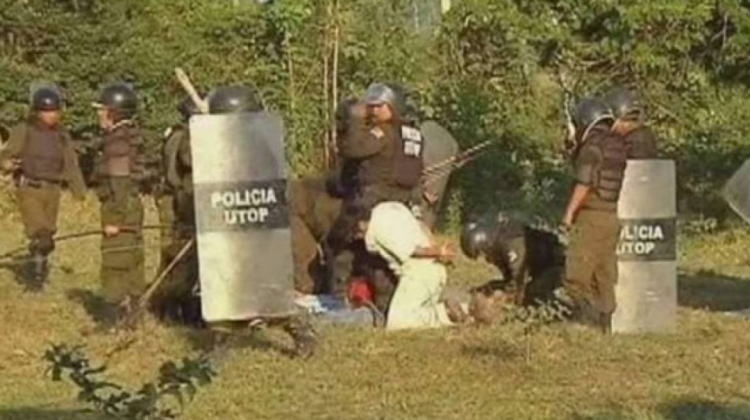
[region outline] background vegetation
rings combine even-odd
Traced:
[[[249,0],[0,0],[0,122],[9,124],[24,116],[30,82],[49,79],[64,86],[70,102],[69,123],[80,133],[93,131],[94,118],[89,105],[102,83],[122,79],[133,82],[142,97],[142,118],[155,146],[162,131],[177,119],[174,106],[184,95],[172,76],[175,65],[185,67],[203,91],[223,83],[254,83],[261,91],[268,106],[283,112],[289,129],[289,158],[299,175],[319,172],[331,164],[330,129],[335,100],[360,93],[374,80],[399,81],[411,90],[424,118],[434,118],[450,127],[465,147],[489,139],[499,144],[490,155],[460,174],[452,202],[454,217],[499,203],[504,207],[538,210],[548,209],[565,188],[561,149],[564,97],[559,74],[576,97],[601,91],[616,83],[636,88],[643,96],[665,153],[679,162],[681,210],[723,219],[728,213],[717,194],[725,180],[746,156],[750,125],[748,48],[750,44],[750,4],[739,0],[663,0],[656,2],[628,0],[460,0],[441,18],[437,0],[282,0],[263,6]]]

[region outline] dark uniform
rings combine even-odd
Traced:
[[[649,126],[639,126],[625,135],[624,140],[628,153],[628,159],[640,160],[657,159],[658,157],[658,151],[655,134]]]
[[[393,116],[392,121],[373,123],[358,117],[349,112],[339,136],[339,149],[343,179],[341,184],[348,186],[348,193],[345,197],[341,214],[327,236],[325,250],[329,268],[333,268],[331,276],[340,284],[353,275],[366,277],[373,283],[380,309],[385,311],[395,287],[395,278],[381,259],[369,255],[361,244],[352,243],[352,236],[356,228],[356,214],[363,209],[371,209],[381,202],[392,201],[401,202],[414,209],[421,204],[421,181],[424,145],[421,133],[406,120],[406,97],[395,87],[374,83],[368,89],[364,102],[368,105],[389,105]],[[350,244],[352,249],[342,253]],[[346,257],[346,261],[341,261],[341,257]]]
[[[195,237],[195,219],[189,126],[187,124],[189,117],[199,112],[188,98],[189,103],[184,101],[177,107],[183,117],[183,122],[172,127],[166,139],[163,150],[163,166],[164,180],[169,197],[163,205],[165,208],[160,211],[167,217],[171,217],[171,227],[163,244],[162,271],[179,255],[181,250]],[[192,246],[182,257],[172,269],[160,288],[156,291],[152,299],[152,309],[160,318],[191,324],[201,324],[202,320],[198,291],[199,271],[196,247]]]
[[[575,304],[581,317],[602,327],[605,331],[609,330],[612,314],[616,308],[615,287],[617,279],[617,268],[616,247],[619,239],[620,225],[617,214],[617,205],[627,163],[627,148],[622,138],[612,135],[611,130],[612,116],[601,101],[590,100],[580,103],[576,126],[578,130],[586,130],[578,140],[582,143],[574,157],[575,183],[591,188],[577,211],[569,238],[569,246],[566,261],[565,289]]]
[[[142,293],[145,287],[144,272],[144,257],[142,227],[144,220],[144,210],[140,197],[141,188],[146,176],[144,145],[140,130],[133,119],[137,105],[137,99],[134,92],[127,86],[120,83],[105,87],[96,106],[110,113],[114,121],[114,125],[106,130],[102,135],[96,168],[97,178],[97,191],[100,201],[101,225],[105,228],[112,226],[119,228],[119,233],[110,236],[105,235],[102,240],[102,263],[100,275],[104,298],[108,303],[119,304]]]
[[[502,214],[498,217],[468,224],[464,229],[461,239],[462,252],[473,260],[483,255],[487,261],[497,267],[503,275],[503,284],[496,284],[506,293],[510,294],[514,303],[518,305],[533,305],[553,300],[555,290],[562,285],[562,271],[565,256],[564,247],[555,233],[532,226],[517,218],[510,218]]]
[[[30,286],[41,287],[47,276],[47,257],[55,249],[54,236],[57,230],[57,220],[61,189],[64,184],[68,186],[76,199],[84,200],[85,186],[74,145],[67,131],[60,126],[52,127],[47,126],[37,119],[36,114],[32,114],[28,121],[18,125],[11,130],[8,142],[0,153],[0,162],[9,163],[14,168],[19,206],[26,236],[30,241],[29,248],[32,262],[33,282]],[[32,108],[34,113],[46,111],[60,111],[62,107],[62,99],[58,91],[52,88],[41,88],[32,95]]]
[[[320,179],[303,179],[289,181],[290,195],[290,226],[292,233],[292,245],[294,265],[295,290],[307,294],[333,293],[333,288],[320,252],[319,247],[341,211],[342,200],[330,194],[326,180]]]

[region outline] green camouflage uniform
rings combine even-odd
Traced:
[[[575,159],[576,182],[591,187],[582,207],[577,214],[570,234],[566,262],[565,288],[570,296],[584,311],[591,309],[595,312],[583,316],[591,315],[606,323],[602,319],[610,317],[616,306],[614,290],[617,279],[617,265],[616,248],[619,238],[620,226],[617,214],[617,205],[627,160],[627,151],[623,140],[610,135],[608,127],[599,127],[595,126]]]
[[[104,134],[101,145],[102,149],[97,163],[98,183],[102,226],[118,226],[121,232],[113,236],[104,236],[102,240],[102,262],[100,275],[105,300],[110,303],[121,303],[124,299],[141,294],[145,288],[144,271],[144,257],[142,228],[144,220],[144,210],[140,197],[140,184],[145,173],[145,161],[142,138],[139,130],[131,120],[124,120]]]

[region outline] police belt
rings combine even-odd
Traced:
[[[31,178],[23,175],[19,177],[18,184],[19,187],[27,187],[39,189],[45,187],[58,187],[62,185],[62,181],[54,180],[50,180]]]

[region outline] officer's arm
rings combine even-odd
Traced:
[[[356,159],[363,159],[377,154],[386,147],[386,136],[382,129],[376,127],[370,128],[363,123],[355,123],[349,130],[348,138],[341,142],[341,153],[345,158]]]
[[[576,183],[567,206],[563,222],[564,227],[571,227],[579,210],[580,210],[593,185],[596,174],[596,170],[602,158],[595,148],[589,147],[584,147],[576,161],[575,176]]]
[[[65,180],[74,198],[78,200],[83,200],[85,197],[85,192],[86,188],[83,174],[80,167],[77,153],[70,137],[66,135],[65,158]]]
[[[0,168],[4,172],[11,172],[15,170],[17,166],[16,160],[19,158],[24,146],[26,139],[26,127],[22,124],[12,128],[8,141],[0,151]]]

